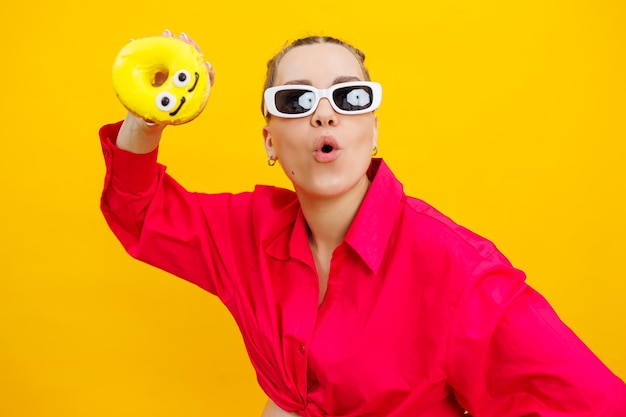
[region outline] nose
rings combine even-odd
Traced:
[[[329,99],[323,96],[320,100],[316,109],[311,118],[311,124],[318,127],[327,126],[333,126],[337,124],[338,120],[337,114],[331,105]]]

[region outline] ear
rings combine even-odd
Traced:
[[[378,134],[378,119],[376,115],[374,115],[373,126],[373,140],[372,149],[373,149],[377,146]]]
[[[267,125],[263,127],[263,132],[262,130],[264,140],[264,144],[268,158],[272,159],[276,159],[273,145],[273,141],[271,133],[271,127]]]

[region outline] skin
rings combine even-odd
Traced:
[[[279,407],[269,398],[265,406],[261,417],[287,417],[294,416],[298,417],[300,415],[296,413],[290,413],[284,410]]]

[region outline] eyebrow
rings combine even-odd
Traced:
[[[336,78],[335,79],[332,84],[333,85],[340,83],[352,81],[362,81],[362,80],[355,76],[340,76]],[[297,80],[292,80],[285,83],[282,85],[307,85],[312,86],[312,82],[309,80],[303,79],[299,79]]]

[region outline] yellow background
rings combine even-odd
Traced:
[[[171,173],[190,189],[209,192],[249,190],[258,182],[288,186],[279,167],[267,168],[262,142],[259,103],[266,60],[287,41],[308,34],[330,34],[350,40],[365,51],[371,74],[385,86],[381,110],[379,150],[412,195],[425,199],[462,224],[493,240],[515,265],[527,272],[530,283],[545,295],[561,316],[615,373],[626,378],[625,182],[626,176],[626,4],[621,0],[427,1],[375,2],[239,2],[109,1],[96,3],[33,0],[4,2],[0,16],[2,30],[0,124],[0,415],[4,417],[93,416],[258,416],[264,402],[234,323],[218,301],[195,287],[131,259],[112,236],[98,209],[104,171],[97,135],[99,126],[125,116],[110,86],[110,68],[116,53],[129,39],[160,33],[163,28],[187,32],[200,44],[218,74],[206,111],[191,124],[167,129],[160,157]]]

